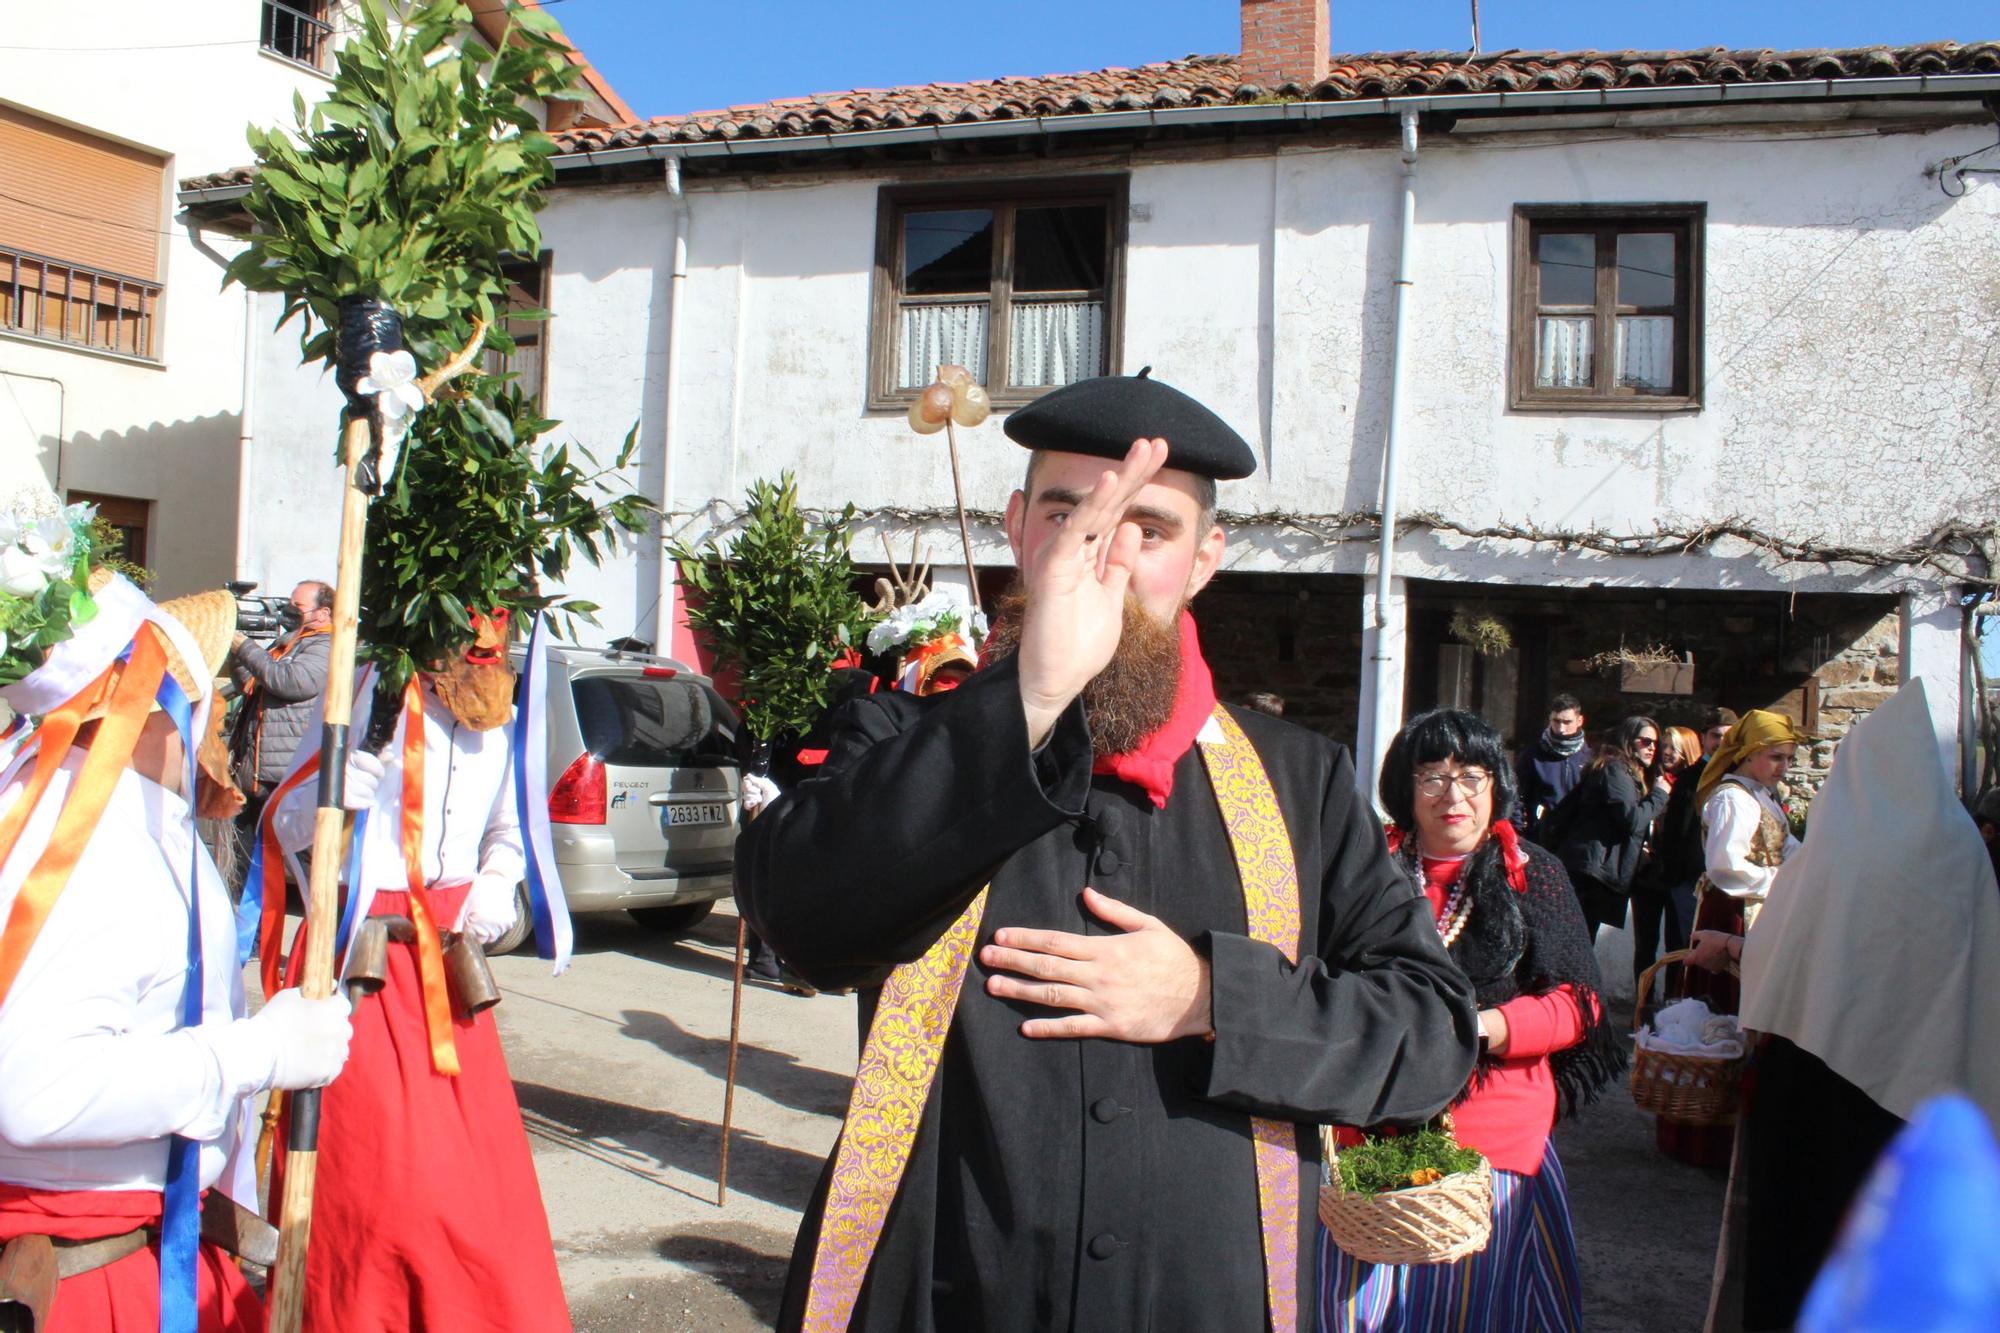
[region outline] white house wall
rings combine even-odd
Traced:
[[[1862,544],[1892,544],[1994,499],[1991,350],[2000,319],[1994,188],[1949,201],[1923,168],[1986,141],[1981,128],[1877,136],[1862,126],[1811,137],[1717,132],[1580,144],[1428,141],[1422,150],[1404,504],[1461,521],[1631,532],[1669,523],[1738,517],[1773,531]],[[1134,166],[1122,366],[1146,365],[1215,406],[1258,446],[1266,471],[1224,490],[1227,508],[1333,513],[1374,507],[1385,418],[1398,161],[1395,152],[1337,148],[1278,156]],[[670,508],[683,513],[737,498],[749,479],[793,467],[809,504],[933,510],[951,494],[941,440],[915,437],[898,417],[863,411],[877,178],[856,177],[811,186],[694,189],[682,410]],[[1698,201],[1708,204],[1706,405],[1698,412],[1626,416],[1508,412],[1506,366],[1512,209],[1516,203]],[[1460,550],[1413,540],[1410,575],[1529,582],[1577,580],[1805,588],[1865,586],[1854,569],[1772,568],[1726,554],[1646,563],[1490,549]],[[1248,535],[1233,559],[1241,568],[1361,569],[1362,546],[1321,547],[1278,529]],[[968,502],[997,510],[1019,475],[1020,456],[993,425],[965,435]],[[562,191],[546,221],[561,273],[569,234],[591,233],[607,191]],[[558,285],[555,375],[578,348]],[[659,190],[645,227],[664,233],[668,214]],[[1001,555],[989,532],[981,557]]]
[[[260,0],[216,0],[171,4],[142,0],[111,0],[93,5],[8,5],[6,49],[0,49],[0,101],[162,155],[166,160],[161,203],[164,291],[157,326],[159,363],[153,364],[0,334],[0,391],[0,472],[18,480],[38,464],[45,481],[55,483],[58,405],[61,409],[62,487],[151,501],[148,563],[160,573],[155,592],[170,595],[216,586],[236,573],[237,454],[241,427],[245,299],[241,290],[221,291],[219,266],[174,223],[173,185],[178,179],[237,166],[248,159],[245,123],[290,123],[293,92],[314,101],[328,85],[325,77],[259,49]],[[0,175],[34,165],[5,163]],[[234,247],[208,236],[225,255]]]
[[[1734,517],[1775,532],[1867,546],[1899,543],[1951,517],[1999,512],[1991,348],[2000,344],[2000,186],[1947,200],[1924,168],[1990,141],[1990,126],[1879,135],[1854,124],[1814,135],[1712,130],[1541,143],[1505,136],[1428,137],[1421,150],[1402,506],[1462,521],[1625,532]],[[936,511],[952,494],[943,436],[916,437],[900,416],[864,409],[878,188],[906,177],[853,175],[774,185],[689,179],[691,230],[674,452],[662,469],[671,212],[663,183],[558,189],[542,219],[553,264],[547,407],[565,438],[608,453],[636,421],[645,448],[630,480],[650,496],[668,492],[669,527],[694,536],[723,520],[752,480],[794,470],[806,504],[834,510],[851,501],[888,531],[909,531],[898,511]],[[1254,443],[1264,471],[1223,489],[1226,509],[1334,514],[1375,507],[1387,402],[1398,161],[1394,150],[1334,149],[1133,165],[1122,367],[1144,366],[1213,405]],[[1706,384],[1701,411],[1626,416],[1508,412],[1506,375],[1512,211],[1517,202],[1706,202]],[[1852,567],[1778,566],[1742,549],[1644,561],[1418,535],[1404,539],[1398,570],[1409,577],[1554,585],[1585,582],[1718,588],[1886,590],[1897,578]],[[604,604],[605,633],[654,637],[655,556],[644,541],[600,571],[578,570],[572,589]],[[1361,572],[1373,558],[1366,543],[1331,544],[1276,524],[1237,533],[1229,560],[1238,569]],[[995,422],[961,435],[969,505],[1001,509],[1024,460]],[[956,531],[935,518],[924,523],[940,565],[954,558]],[[999,532],[976,532],[982,563],[1006,563]],[[288,406],[259,409],[260,435],[304,396],[276,393]],[[330,397],[321,396],[309,430],[323,437]],[[318,480],[328,506],[336,479],[329,465]],[[858,554],[879,554],[871,531]]]

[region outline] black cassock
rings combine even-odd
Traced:
[[[864,1033],[888,968],[922,956],[990,879],[979,944],[1007,925],[1111,934],[1081,907],[1086,884],[1163,920],[1211,959],[1214,1037],[1156,1045],[1023,1038],[1021,1021],[1055,1012],[986,995],[986,970],[974,956],[909,1162],[851,1325],[878,1330],[1262,1330],[1265,1286],[1250,1115],[1300,1121],[1299,1329],[1312,1328],[1319,1122],[1365,1124],[1430,1117],[1463,1088],[1476,1055],[1477,1021],[1471,986],[1445,956],[1427,903],[1393,865],[1345,748],[1279,719],[1232,709],[1269,773],[1296,852],[1306,957],[1293,966],[1273,947],[1250,939],[1235,859],[1197,746],[1180,758],[1166,808],[1118,778],[1095,776],[1081,704],[1072,705],[1039,752],[1030,753],[1014,664],[1001,662],[942,699],[876,694],[845,709],[821,771],[752,821],[737,846],[737,892],[746,917],[802,975],[824,987],[859,986]],[[824,1171],[799,1232],[779,1328],[799,1326],[827,1184]]]

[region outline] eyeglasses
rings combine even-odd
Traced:
[[[1455,774],[1440,772],[1425,773],[1417,777],[1417,789],[1425,796],[1435,798],[1446,796],[1454,787],[1469,797],[1476,797],[1486,790],[1492,781],[1492,774],[1482,769],[1468,769]]]
[[[1643,749],[1656,749],[1658,743],[1656,738],[1650,738],[1642,737],[1637,739],[1633,742],[1634,748]]]

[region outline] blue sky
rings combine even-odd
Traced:
[[[988,0],[980,6],[885,0],[544,0],[576,43],[640,115],[659,115],[849,88],[1080,71],[1238,48],[1236,0]],[[1616,0],[1480,0],[1484,49],[1727,47],[1790,48],[2000,38],[2000,9],[1989,0],[1867,0],[1687,0],[1663,4]],[[1411,0],[1369,5],[1332,0],[1335,51],[1468,48],[1470,0]]]

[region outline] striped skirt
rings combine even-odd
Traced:
[[[1533,1177],[1494,1169],[1494,1230],[1487,1248],[1453,1264],[1391,1266],[1358,1262],[1339,1250],[1322,1227],[1320,1231],[1320,1282],[1317,1319],[1321,1333],[1569,1333],[1582,1328],[1581,1284],[1566,1185],[1552,1141],[1545,1147],[1541,1171]]]

